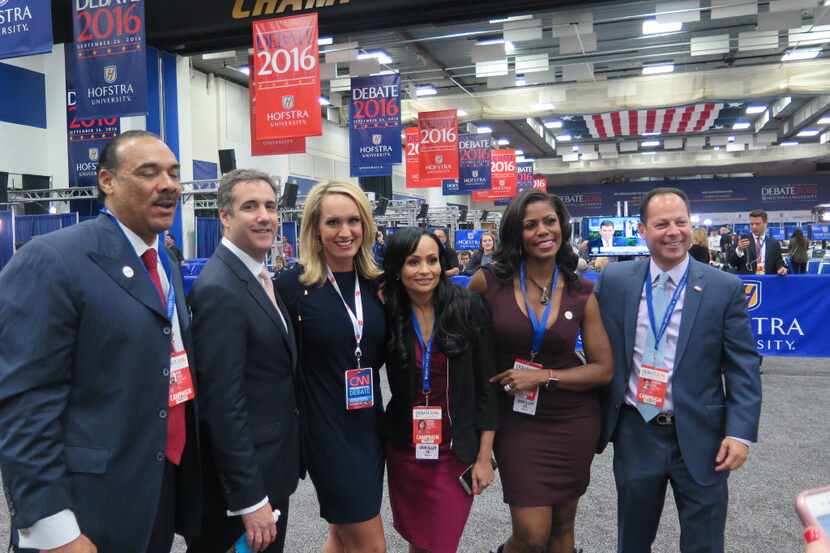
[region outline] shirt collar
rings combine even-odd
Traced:
[[[149,249],[155,249],[158,255],[158,248],[159,240],[157,235],[152,244],[148,245],[145,241],[134,232],[122,223],[113,215],[113,217],[126,236],[130,244],[139,258]]]
[[[687,254],[682,262],[671,269],[667,272],[672,283],[675,284],[679,283],[687,269],[690,262],[690,256]],[[659,268],[652,258],[650,261],[650,273],[652,278],[652,282],[654,282],[660,274],[664,272],[661,268]]]
[[[264,262],[258,261],[242,250],[231,241],[225,237],[223,237],[220,242],[243,262],[246,268],[258,279],[264,266]]]

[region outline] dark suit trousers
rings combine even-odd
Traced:
[[[188,540],[188,546],[187,553],[226,553],[239,538],[246,532],[241,516],[228,517],[223,509],[221,513],[214,508],[206,508],[205,521],[202,527],[203,533],[197,540]],[[281,510],[281,515],[277,524],[277,539],[264,551],[268,553],[282,553],[284,549],[289,511],[289,499],[287,498],[275,502],[273,498],[270,498],[272,508]]]
[[[166,460],[162,483],[158,509],[146,553],[169,553],[172,545],[175,531],[176,475],[178,467]]]
[[[635,409],[622,408],[614,439],[614,471],[618,496],[618,553],[649,553],[657,532],[664,503],[667,485],[670,481],[678,509],[681,529],[680,553],[723,553],[728,496],[727,479],[711,486],[703,486],[694,481],[684,463],[673,426],[662,426],[645,422]]]

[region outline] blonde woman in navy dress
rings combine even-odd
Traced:
[[[558,196],[530,189],[514,199],[501,220],[500,243],[491,266],[482,268],[473,276],[470,288],[484,296],[491,310],[500,372],[493,380],[503,389],[499,425],[495,446],[505,502],[510,505],[513,533],[507,543],[498,548],[499,553],[574,553],[574,524],[578,501],[588,487],[591,463],[599,442],[601,415],[598,389],[611,381],[613,368],[611,350],[590,281],[579,278],[575,271],[578,257],[569,244],[571,231],[567,210]],[[587,363],[574,352],[577,333],[582,333]]]
[[[380,424],[383,408],[378,371],[383,364],[386,335],[383,306],[378,296],[378,280],[381,274],[372,256],[376,229],[365,193],[352,183],[330,182],[314,186],[305,202],[300,238],[300,264],[280,275],[277,286],[295,322],[299,342],[304,461],[316,489],[321,515],[331,525],[323,553],[385,553],[386,547],[380,512],[384,469]]]

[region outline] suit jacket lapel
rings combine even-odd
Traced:
[[[681,320],[677,345],[675,353],[673,370],[676,371],[679,365],[689,341],[691,332],[699,309],[703,293],[705,289],[704,282],[704,272],[701,264],[690,258],[689,263],[689,277],[685,293]]]
[[[649,265],[648,261],[641,261],[636,263],[632,263],[632,274],[626,290],[624,302],[624,309],[625,317],[624,324],[625,346],[625,359],[627,360],[626,379],[628,378],[631,372],[633,363],[633,351],[637,328],[637,320],[642,293]]]
[[[106,215],[101,214],[94,222],[97,226],[98,250],[89,253],[90,258],[114,281],[130,295],[166,320],[167,317],[155,286],[150,279],[142,262],[136,255],[134,250],[115,222]]]
[[[252,297],[268,316],[276,326],[281,336],[292,353],[292,360],[295,355],[293,338],[289,336],[286,326],[291,325],[284,305],[278,299],[278,304],[286,322],[285,326],[259,280],[251,273],[239,258],[224,246],[220,244],[214,252],[231,270],[241,280],[246,283],[248,291]]]

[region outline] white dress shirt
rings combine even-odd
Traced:
[[[761,248],[760,255],[757,260],[756,258],[756,262],[763,266],[765,265],[766,249],[766,236],[757,236],[751,233],[751,243],[749,247],[754,251],[756,242],[756,240],[761,242]],[[736,248],[736,255],[739,257],[743,257],[745,252],[742,248]],[[752,267],[753,271],[756,267]]]
[[[635,407],[637,403],[636,395],[640,371],[645,355],[645,350],[649,343],[648,336],[652,332],[646,299],[645,286],[643,286],[639,303],[633,355],[633,369],[629,378],[625,401]],[[666,397],[662,411],[670,414],[673,408],[672,397],[672,380],[675,357],[686,291],[685,287],[679,297],[662,340],[663,368],[669,371]],[[688,254],[683,261],[668,271],[667,294],[671,295],[682,278],[689,264]],[[659,275],[664,271],[657,266],[654,261],[650,260],[650,272],[652,279],[652,286]],[[661,320],[656,321],[659,328]]]
[[[66,509],[38,521],[31,527],[19,530],[19,547],[25,549],[53,549],[69,543],[79,537],[81,533],[76,517],[71,510]],[[141,257],[148,249],[155,249],[158,255],[158,236],[150,246],[133,231],[115,219],[138,257],[139,270],[143,268]],[[176,351],[180,351],[184,349],[179,321],[176,308],[174,307],[172,326],[173,338],[173,344]],[[165,296],[170,286],[168,278],[161,262],[159,261],[157,271]]]

